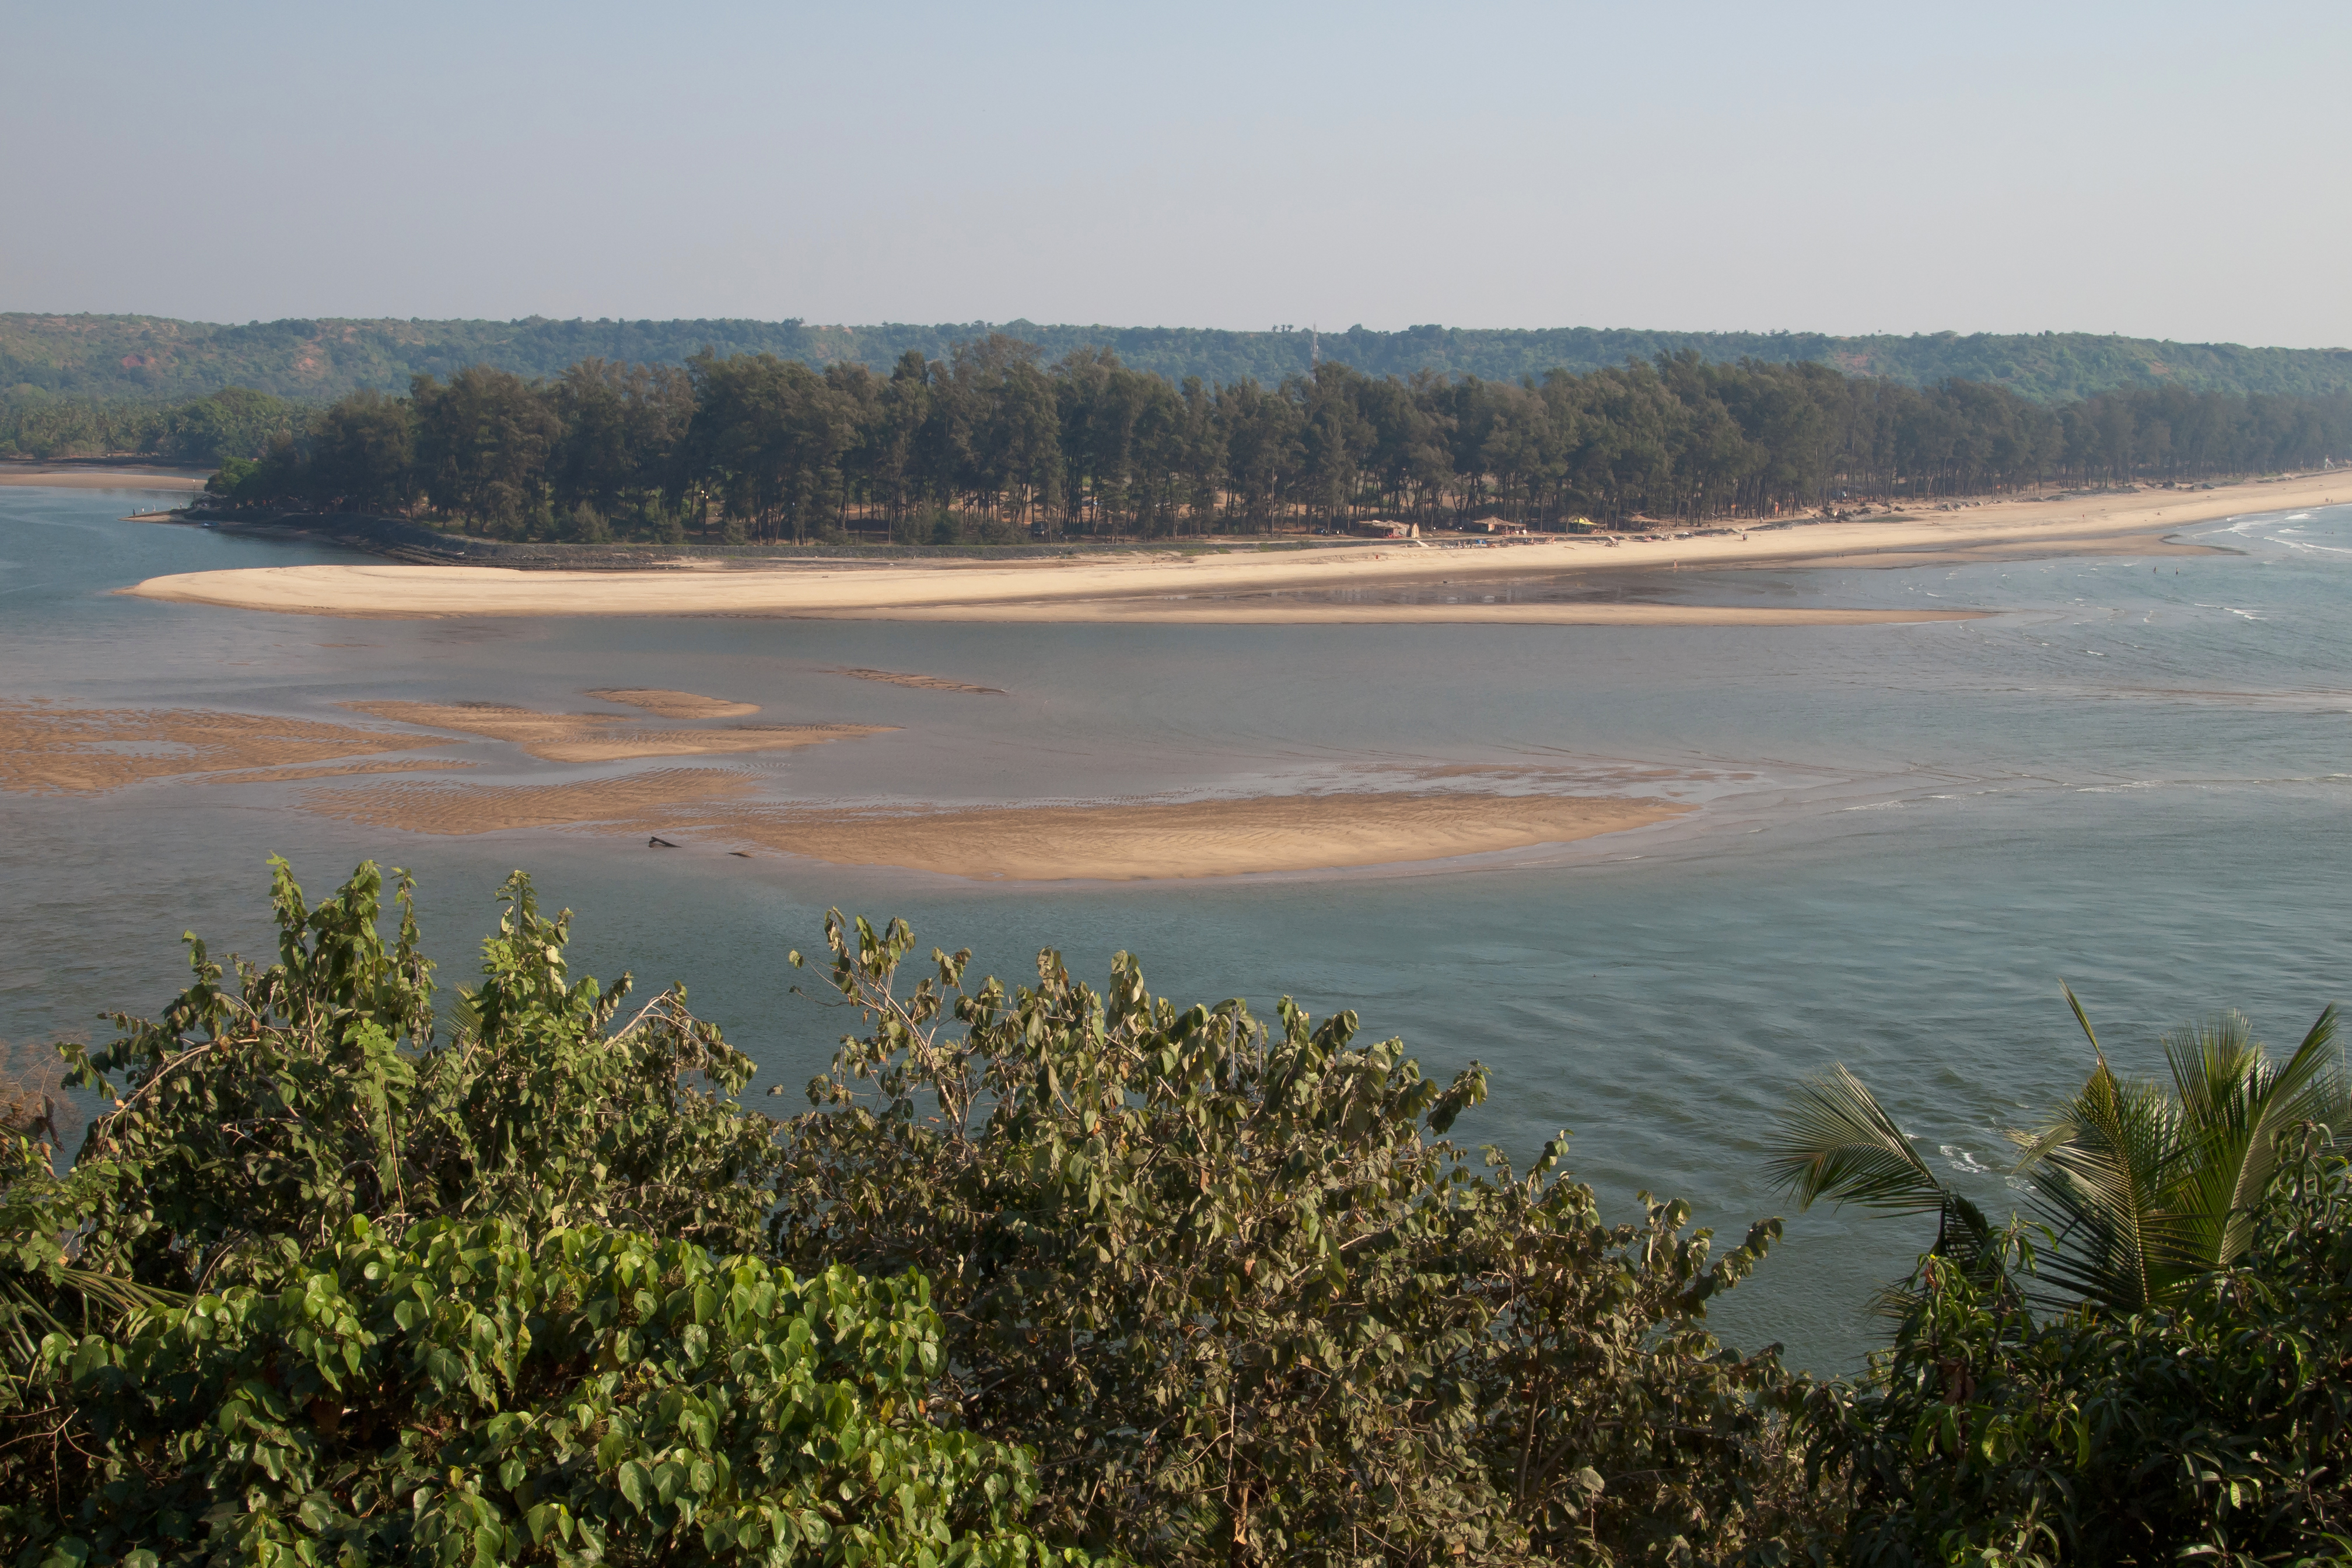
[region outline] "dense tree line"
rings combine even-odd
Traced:
[[[1710,363],[1695,353],[1517,384],[1367,376],[1334,363],[1277,384],[1181,383],[1125,366],[1108,350],[1079,350],[1047,366],[1032,346],[1001,335],[965,344],[942,362],[907,353],[886,377],[848,361],[820,370],[774,355],[696,356],[683,371],[585,360],[544,384],[475,365],[444,382],[420,375],[405,399],[358,392],[282,435],[259,464],[225,469],[220,486],[240,503],[418,511],[511,537],[705,536],[762,542],[881,534],[907,542],[1195,534],[1343,525],[1373,516],[1439,523],[1490,514],[1533,525],[1790,516],[1856,494],[1907,501],[2035,485],[2172,481],[2315,464],[2352,449],[2352,398],[2242,397],[2166,389],[2114,393],[2052,411],[1988,384],[1950,382],[1924,391],[1806,363]]]
[[[437,999],[403,880],[389,911],[372,864],[316,907],[277,868],[278,963],[222,966],[192,939],[192,984],[153,1021],[119,1014],[111,1044],[60,1049],[105,1102],[65,1170],[54,1099],[0,1094],[0,1554],[26,1568],[197,1568],[197,1564],[906,1564],[908,1568],[1607,1565],[2336,1562],[2351,1526],[2352,1176],[2319,1117],[2347,1109],[2328,1013],[2284,1062],[2228,1025],[2171,1043],[2174,1089],[2118,1079],[2103,1056],[2083,1092],[2021,1143],[2052,1230],[1993,1222],[1944,1188],[1865,1089],[1843,1073],[1809,1088],[1780,1142],[1799,1193],[1943,1218],[1918,1271],[1885,1294],[1893,1341],[1862,1379],[1811,1380],[1710,1334],[1706,1306],[1766,1259],[1777,1220],[1720,1254],[1677,1202],[1609,1224],[1554,1141],[1526,1171],[1447,1137],[1487,1085],[1475,1063],[1443,1083],[1343,1013],[1317,1024],[1286,999],[1276,1020],[1154,996],[1125,953],[1097,993],[1041,953],[1035,986],[966,984],[967,955],[936,952],[910,985],[911,931],[828,916],[832,985],[863,1021],[797,1116],[772,1120],[739,1100],[753,1068],[671,990],[638,1010],[565,966],[568,917],[544,918],[518,872],[474,984]]]
[[[802,542],[853,535],[911,543],[1192,535],[1338,527],[1373,517],[1439,524],[1493,515],[1537,528],[1788,516],[1864,497],[1902,504],[2032,486],[2175,482],[2310,466],[2352,454],[2352,396],[2234,395],[2164,387],[2113,392],[2052,410],[1990,383],[1950,381],[1922,389],[1806,363],[1709,363],[1695,352],[1517,383],[1369,376],[1333,362],[1276,384],[1174,382],[1087,348],[1046,364],[1035,346],[994,334],[933,361],[909,351],[886,375],[847,360],[820,369],[776,354],[697,354],[683,369],[586,359],[541,382],[483,365],[415,378],[405,397],[362,390],[313,410],[237,388],[165,410],[19,399],[13,441],[37,450],[79,429],[109,446],[223,466],[215,489],[238,505],[407,513],[513,539]]]

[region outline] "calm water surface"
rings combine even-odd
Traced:
[[[1094,979],[1122,947],[1181,1000],[1296,995],[1315,1013],[1353,1005],[1370,1031],[1404,1036],[1433,1073],[1478,1058],[1494,1069],[1496,1095],[1462,1130],[1523,1158],[1557,1128],[1573,1130],[1576,1170],[1625,1215],[1637,1190],[1687,1197],[1727,1241],[1785,1204],[1763,1183],[1759,1142],[1798,1079],[1841,1059],[1866,1078],[1934,1158],[2005,1213],[2000,1133],[2080,1080],[2086,1057],[2056,990],[2072,981],[2118,1057],[2151,1070],[2156,1031],[2229,1005],[2287,1044],[2347,984],[2352,506],[2198,526],[2191,533],[2234,554],[1874,570],[1655,574],[1507,590],[1794,605],[1985,606],[2003,613],[1972,623],[1806,629],[1410,626],[1069,626],[845,624],[745,618],[344,621],[152,604],[110,592],[157,573],[342,559],[338,552],[120,521],[138,494],[0,489],[0,694],[97,706],[205,705],[342,719],[336,703],[389,697],[578,706],[590,687],[664,686],[761,702],[764,721],[891,723],[893,733],[744,762],[781,797],[952,803],[1426,786],[1431,779],[1663,794],[1704,806],[1685,822],[1582,845],[1406,871],[1157,884],[994,885],[546,832],[436,838],[331,822],[299,808],[299,786],[152,783],[96,798],[0,797],[0,1038],[93,1031],[101,1007],[153,1012],[180,984],[180,931],[263,952],[267,855],[285,854],[315,894],[366,857],[410,867],[446,980],[464,975],[505,871],[529,866],[549,900],[578,910],[578,967],[689,984],[695,1004],[793,1091],[823,1064],[845,1018],[790,994],[783,949],[815,944],[826,907],[908,918],[925,944],[974,947],[981,964],[1013,978],[1049,944]],[[1850,1366],[1874,1332],[1861,1303],[1929,1239],[1921,1226],[1827,1212],[1791,1216],[1785,1247],[1716,1315],[1738,1343],[1779,1339],[1817,1369]],[[595,773],[476,743],[468,783],[541,782]],[[869,666],[1005,689],[1001,698],[909,689],[832,673]]]

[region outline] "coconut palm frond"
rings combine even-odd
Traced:
[[[2236,1262],[2251,1243],[2257,1212],[2278,1171],[2288,1135],[2308,1123],[2323,1125],[2339,1148],[2352,1144],[2352,1076],[2336,1042],[2337,1009],[2325,1009],[2291,1058],[2273,1065],[2242,1015],[2228,1012],[2162,1039],[2171,1083],[2126,1079],[2114,1071],[2083,1002],[2062,981],[2062,991],[2095,1058],[2082,1087],[2040,1129],[2008,1132],[2020,1152],[2014,1173],[2032,1178],[2032,1205],[2057,1245],[2030,1258],[2048,1300],[2131,1311],[2171,1302],[2196,1277]],[[1938,1213],[1936,1252],[1988,1279],[2007,1272],[2002,1241],[2023,1234],[2015,1227],[1997,1233],[1980,1211],[1937,1179],[1867,1088],[1842,1066],[1804,1084],[1767,1145],[1774,1182],[1807,1206],[1823,1198],[1897,1213]],[[1882,1293],[1881,1307],[1898,1310],[1916,1298],[1898,1286]]]
[[[1803,1208],[1823,1199],[1897,1213],[1941,1212],[1946,1206],[1948,1193],[1867,1088],[1842,1064],[1801,1085],[1766,1147],[1775,1184],[1792,1194]]]
[[[113,1275],[71,1264],[60,1264],[45,1270],[12,1271],[0,1276],[0,1378],[20,1384],[34,1375],[41,1337],[49,1332],[80,1333],[91,1319],[118,1320],[135,1311],[151,1311],[184,1303],[186,1298]],[[71,1297],[79,1295],[86,1311],[73,1312]],[[59,1315],[58,1308],[68,1310],[80,1324]]]
[[[2252,1039],[2250,1023],[2242,1014],[2233,1011],[2215,1016],[2192,1027],[2165,1035],[2160,1041],[2185,1117],[2192,1125],[2213,1125],[2244,1106],[2244,1083],[2264,1060],[2263,1047]]]
[[[2105,1061],[2105,1053],[2084,1008],[2068,984],[2062,979],[2060,983],[2062,991],[2075,1019],[2092,1047],[2095,1057],[2104,1065]]]
[[[2333,1051],[2336,1011],[2331,1005],[2318,1018],[2289,1059],[2273,1066],[2238,1018],[2216,1020],[2195,1031],[2167,1037],[2164,1042],[2183,1113],[2183,1139],[2193,1153],[2176,1206],[2196,1219],[2206,1267],[2227,1267],[2251,1245],[2255,1213],[2278,1168],[2281,1136],[2306,1121],[2346,1128],[2347,1085],[2340,1052]]]
[[[1802,1085],[1767,1146],[1775,1184],[1791,1193],[1804,1208],[1822,1199],[1899,1214],[1937,1213],[1939,1223],[1932,1252],[1958,1262],[1969,1274],[1991,1282],[2006,1267],[1994,1228],[1976,1205],[1950,1189],[1930,1171],[1901,1130],[1860,1079],[1841,1065]],[[1873,1298],[1874,1311],[1895,1320],[1907,1316],[1919,1300],[1915,1279],[1884,1286]]]
[[[2120,1079],[2107,1061],[2082,1005],[2068,987],[2066,997],[2095,1051],[2095,1064],[2081,1088],[2038,1132],[2010,1134],[2022,1151],[2015,1171],[2033,1177],[2033,1204],[2061,1243],[2042,1271],[2050,1280],[2084,1297],[2120,1310],[2136,1310],[2164,1299],[2198,1269],[2208,1245],[2198,1216],[2179,1205],[2179,1188],[2194,1169],[2195,1146],[2184,1134],[2179,1103],[2155,1085]]]

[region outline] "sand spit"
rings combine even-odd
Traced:
[[[662,689],[598,689],[585,694],[622,705],[634,706],[665,719],[706,721],[751,715],[761,710],[759,705]]]
[[[520,828],[565,827],[609,821],[632,826],[638,814],[745,794],[757,786],[751,775],[720,769],[665,769],[606,779],[545,785],[495,786],[461,784],[397,784],[356,789],[308,791],[301,804],[315,813],[368,826],[443,836],[459,836]]]
[[[617,715],[550,712],[490,702],[440,703],[386,700],[344,704],[373,717],[434,729],[457,731],[516,744],[530,755],[555,762],[583,763],[774,751],[884,732],[890,727],[841,724],[736,726],[719,729],[653,729]]]
[[[1391,588],[1431,581],[1627,568],[1790,565],[1885,556],[1885,564],[1914,564],[1961,552],[2011,557],[2143,548],[2180,528],[2232,515],[2352,500],[2352,476],[2338,473],[2221,489],[2008,500],[1944,510],[1682,537],[1569,538],[1422,547],[1399,542],[1263,552],[1236,545],[1045,561],[868,564],[820,559],[782,568],[604,573],[365,563],[249,569],[155,577],[123,592],[153,598],[293,613],[345,616],[770,615],[872,619],[1045,620],[1348,621],[1753,626],[1834,624],[1858,612],[1799,610],[1765,620],[1757,610],[1696,606],[1500,605],[1393,605],[1251,599],[1272,592]],[[1948,618],[1965,610],[1857,613],[1882,621]]]
[[[211,471],[147,466],[99,467],[87,465],[21,467],[14,464],[0,464],[0,486],[33,486],[52,488],[121,489],[203,489]]]
[[[747,844],[838,864],[896,867],[972,879],[1017,880],[1185,879],[1416,862],[1581,839],[1664,821],[1691,809],[1657,799],[1468,793],[1354,793],[1190,802],[912,810],[773,805],[742,800],[755,784],[747,775],[714,769],[676,769],[544,787],[408,783],[309,794],[303,803],[313,811],[368,825],[438,835],[465,835],[511,828],[579,827],[732,847]]]
[[[1289,599],[1152,599],[1073,604],[1055,602],[951,608],[931,607],[898,611],[887,618],[902,621],[1239,625],[1484,625],[1787,627],[1905,624],[1980,619],[1990,613],[1973,610],[1879,610],[1601,603],[1353,604]],[[853,612],[822,612],[808,618],[871,619],[877,616]]]
[[[0,790],[48,795],[95,795],[149,779],[218,774],[289,763],[319,763],[368,754],[416,750],[424,743],[416,736],[314,721],[215,710],[79,709],[38,700],[0,700]],[[410,763],[397,766],[443,766],[433,763]]]
[[[984,880],[1173,879],[1409,863],[1578,840],[1664,821],[1691,809],[1654,799],[1440,793],[1298,795],[1179,803],[966,809],[919,814],[822,813],[752,808],[726,812],[714,826],[718,835],[837,864],[890,866]]]
[[[926,675],[887,671],[871,668],[845,667],[832,669],[826,672],[862,679],[893,684],[915,689],[977,694],[1006,694],[1003,689],[970,684]]]

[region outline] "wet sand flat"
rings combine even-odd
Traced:
[[[88,709],[37,700],[0,700],[0,790],[46,795],[94,795],[152,779],[223,774],[289,763],[317,764],[369,754],[409,751],[434,743],[413,735],[310,720],[203,710]],[[440,766],[428,762],[398,766]]]
[[[659,770],[609,779],[538,785],[493,786],[461,784],[396,784],[352,789],[310,791],[302,795],[302,805],[313,813],[368,826],[443,836],[461,836],[523,828],[569,827],[595,823],[613,823],[634,829],[636,816],[656,808],[686,806],[754,791],[757,782],[747,774],[715,768]]]
[[[750,802],[752,780],[722,769],[658,771],[609,780],[543,786],[422,784],[310,793],[303,802],[312,811],[369,825],[437,835],[467,835],[509,828],[581,827],[728,847],[752,846],[838,864],[894,867],[978,879],[1018,880],[1191,879],[1417,862],[1578,840],[1669,820],[1690,808],[1650,798],[1454,793],[1289,795],[1223,800],[883,811]]]
[[[220,784],[296,782],[341,776],[414,772],[447,772],[478,767],[478,763],[452,759],[412,759],[306,766],[268,768],[229,773],[194,775],[180,782]]]
[[[861,679],[901,686],[912,689],[976,694],[1005,695],[1003,689],[978,685],[922,674],[889,671],[874,668],[844,667],[828,672]]]
[[[760,711],[759,705],[665,689],[594,689],[586,695],[619,704],[635,707],[667,720],[712,720],[745,716]]]
[[[714,824],[716,835],[837,864],[897,867],[980,880],[1180,879],[1408,863],[1574,841],[1665,821],[1689,809],[1653,798],[1442,794],[1296,795],[1181,803],[986,808],[898,815],[740,811]]]
[[[719,729],[660,729],[646,727],[616,714],[552,712],[497,703],[383,700],[346,704],[354,710],[380,719],[506,742],[541,760],[577,763],[765,752],[827,742],[883,732],[889,727],[841,724],[735,726]],[[757,711],[755,704],[724,704],[730,710]],[[663,697],[689,697],[683,693],[658,693]]]

